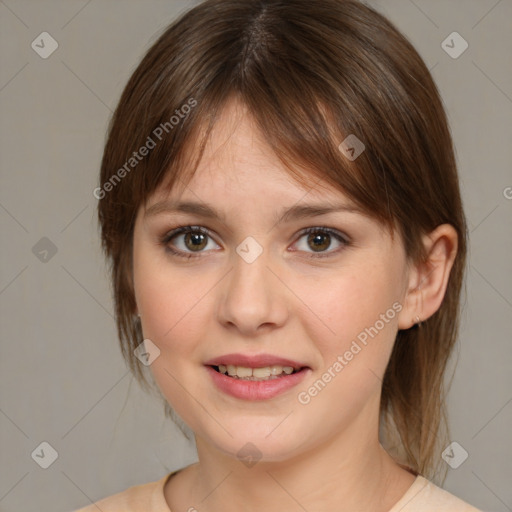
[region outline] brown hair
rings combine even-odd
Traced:
[[[320,179],[339,189],[393,233],[399,231],[411,262],[425,260],[421,237],[445,222],[453,225],[458,235],[458,251],[440,309],[419,326],[399,331],[383,381],[381,401],[381,443],[399,461],[428,478],[435,478],[447,432],[444,372],[458,333],[460,295],[465,267],[467,230],[460,194],[451,137],[441,99],[429,71],[415,49],[386,18],[368,6],[354,0],[208,0],[191,9],[170,25],[150,48],[127,83],[110,124],[101,167],[98,210],[103,248],[110,264],[118,332],[124,358],[139,382],[148,389],[145,370],[133,353],[144,337],[135,315],[135,299],[132,284],[132,244],[134,223],[138,209],[166,179],[170,190],[179,179],[185,183],[193,176],[219,111],[233,95],[246,104],[268,142],[289,171],[299,182],[311,188]],[[351,133],[364,143],[365,151],[353,162],[337,146]],[[190,165],[191,155],[198,155],[194,165]]]

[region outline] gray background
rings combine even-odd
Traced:
[[[0,195],[0,217],[3,249],[0,278],[1,327],[0,398],[0,511],[68,511],[136,484],[151,481],[196,460],[194,450],[170,421],[166,421],[157,399],[141,392],[123,363],[118,349],[106,270],[99,247],[93,196],[108,122],[123,87],[144,52],[168,23],[194,2],[170,0],[107,1],[0,0],[1,60],[0,83],[2,189]],[[512,399],[512,374],[511,319],[512,313],[511,230],[512,188],[511,153],[512,76],[510,64],[512,4],[511,0],[382,0],[372,2],[410,38],[432,71],[447,108],[457,151],[463,196],[471,232],[466,308],[457,353],[457,368],[449,397],[452,438],[466,449],[470,457],[456,469],[450,469],[444,488],[484,510],[512,511],[511,463]],[[440,45],[455,30],[470,44],[461,56],[453,60]],[[45,30],[60,46],[51,56],[43,60],[30,45]],[[44,440],[58,452],[58,459],[47,469],[42,469],[31,455]],[[50,245],[43,237],[49,238],[58,252],[40,252]]]

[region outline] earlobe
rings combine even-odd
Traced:
[[[442,224],[429,234],[423,237],[426,259],[411,266],[409,283],[409,287],[404,301],[404,307],[400,314],[398,325],[399,329],[408,329],[414,325],[426,320],[438,310],[443,300],[446,290],[450,273],[457,253],[458,239],[456,230],[449,224]]]
[[[403,330],[408,329],[417,324],[421,324],[421,321],[425,319],[423,315],[423,301],[421,275],[416,266],[411,269],[411,273],[408,288],[403,303],[403,307],[398,318],[398,329]]]

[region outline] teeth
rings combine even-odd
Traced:
[[[236,367],[236,375],[241,378],[250,377],[253,375],[253,371],[252,368],[244,367]]]
[[[252,376],[260,378],[265,378],[270,377],[271,373],[271,368],[269,367],[264,367],[262,368],[253,368],[251,374],[252,372]]]
[[[293,373],[294,369],[293,367],[276,365],[259,368],[254,368],[231,365],[219,365],[218,368],[220,373],[227,374],[232,377],[247,380],[269,380],[280,377],[283,373],[289,375]]]
[[[283,370],[283,368],[279,366],[275,366],[275,365],[270,367],[271,375],[275,376],[281,374]]]

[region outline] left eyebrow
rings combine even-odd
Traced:
[[[302,204],[282,209],[275,219],[276,225],[297,219],[314,217],[337,212],[364,214],[363,210],[355,205],[339,204],[335,205],[321,204]],[[185,213],[194,214],[204,218],[217,219],[225,222],[226,215],[218,212],[211,206],[205,203],[201,203],[190,201],[177,202],[177,201],[168,200],[158,202],[149,207],[144,214],[145,217],[150,217],[158,215],[162,213]]]
[[[354,205],[340,204],[336,205],[314,204],[308,205],[295,205],[289,208],[283,209],[280,216],[277,217],[276,222],[278,224],[297,219],[314,217],[332,213],[340,212],[360,214],[364,214],[362,209]]]

